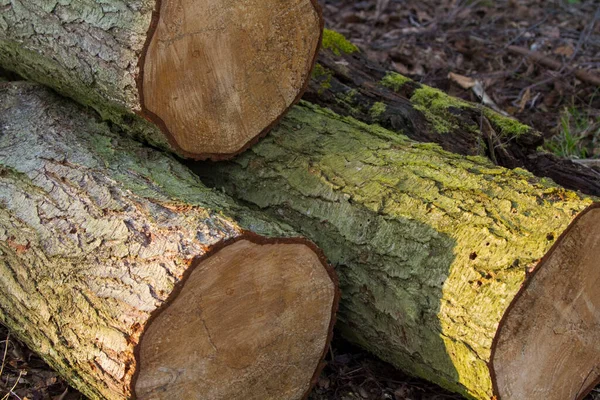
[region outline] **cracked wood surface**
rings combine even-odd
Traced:
[[[234,161],[217,164],[197,164],[193,167],[205,182],[263,210],[289,224],[319,245],[334,264],[340,277],[341,298],[338,329],[348,339],[407,372],[425,378],[471,398],[488,399],[493,396],[493,372],[507,389],[506,379],[515,379],[505,370],[490,371],[493,343],[510,303],[518,304],[520,287],[532,280],[530,272],[545,269],[539,261],[556,242],[569,243],[559,236],[593,201],[519,168],[511,170],[493,165],[486,157],[464,156],[446,152],[439,145],[420,143],[376,125],[368,125],[307,103],[293,109],[267,138]],[[564,332],[566,347],[561,346],[562,366],[577,365],[568,357],[577,354],[578,341],[574,335],[582,334],[590,345],[585,349],[597,353],[597,322],[591,313],[572,313],[570,320],[552,320]],[[541,274],[539,287],[560,287],[564,296],[556,301],[577,303],[577,309],[585,310],[583,296],[578,304],[570,287],[578,282],[550,268],[552,279],[544,281]],[[590,377],[581,377],[579,368],[553,369],[571,384],[563,388],[576,392],[585,387]],[[532,351],[541,343],[562,340],[531,328],[520,337],[529,337]],[[550,389],[551,395],[531,398],[562,399],[563,390],[551,390],[558,380],[551,374],[541,375],[542,386]],[[554,359],[518,364],[519,371],[550,370]],[[573,262],[568,268],[595,281],[591,264]],[[539,290],[530,296],[544,298],[544,304],[552,304],[554,291]],[[502,391],[502,399],[523,399],[514,391]],[[573,320],[588,327],[580,331],[567,328]],[[588,298],[598,299],[588,285]],[[529,303],[534,314],[539,304]],[[587,255],[584,246],[579,254]]]
[[[308,391],[328,343],[336,300],[336,285],[312,244],[298,238],[292,229],[259,213],[239,206],[226,196],[204,187],[197,177],[171,157],[116,134],[92,114],[34,83],[0,83],[0,320],[88,398],[123,399],[132,397],[136,376],[143,382],[135,389],[138,399],[178,398],[177,393],[207,392],[207,399],[240,398],[299,399]],[[217,347],[244,352],[237,370],[223,365],[230,353],[202,353],[196,345],[206,338],[203,322],[209,325]],[[158,324],[170,317],[164,335],[143,336],[147,326]],[[193,312],[177,314],[171,308],[180,293]],[[159,387],[149,388],[144,377],[152,376]],[[236,384],[213,379],[220,372]],[[194,371],[193,383],[184,372],[187,367]],[[242,261],[229,264],[225,258],[227,254]],[[274,387],[283,375],[288,386]],[[275,349],[268,352],[257,351],[255,346]],[[268,394],[253,389],[259,387],[271,390]],[[228,324],[234,316],[237,324]],[[141,348],[139,359],[134,353]]]
[[[97,110],[104,118],[116,123],[132,135],[139,136],[153,145],[171,149],[184,156],[215,159],[229,157],[241,151],[257,139],[299,98],[308,82],[321,36],[322,20],[316,0],[279,1],[275,0],[209,1],[187,0],[110,0],[106,1],[90,0],[6,0],[0,3],[0,65],[30,80],[38,81]]]

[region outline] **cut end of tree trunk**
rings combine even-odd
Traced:
[[[195,158],[221,159],[230,157],[244,150],[264,133],[300,98],[308,83],[321,38],[322,24],[320,9],[315,0],[299,0],[291,2],[275,0],[245,0],[234,2],[186,0],[162,0],[154,17],[145,53],[140,62],[139,92],[142,99],[143,114],[161,127],[175,146],[185,155]]]
[[[179,399],[195,398],[201,393],[203,399],[302,399],[307,395],[321,368],[321,363],[331,336],[334,312],[337,307],[337,288],[333,273],[311,246],[295,240],[267,241],[261,238],[247,237],[226,245],[198,262],[167,304],[160,309],[146,328],[138,348],[139,369],[134,388],[137,399]]]
[[[600,299],[598,292],[600,284],[600,205],[596,204],[584,212],[574,221],[540,263],[504,316],[494,343],[492,358],[495,391],[500,399],[545,399],[549,400],[580,399],[590,392],[600,380]]]

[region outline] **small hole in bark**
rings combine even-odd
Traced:
[[[477,253],[473,252],[474,253],[471,253],[469,257],[471,260],[475,260],[477,257]]]
[[[77,233],[77,229],[75,228],[73,228],[70,230],[70,234],[73,234]]]
[[[488,242],[487,241],[486,246],[490,246],[490,243]]]
[[[548,241],[553,241],[555,237],[554,236],[552,233],[548,233],[546,237]]]

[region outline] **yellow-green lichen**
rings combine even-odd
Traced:
[[[390,89],[394,91],[394,92],[398,92],[405,84],[412,81],[411,79],[404,76],[400,74],[393,72],[388,72],[385,76],[380,82],[381,85]]]
[[[335,31],[327,29],[324,29],[323,33],[322,44],[322,48],[331,50],[336,56],[340,56],[342,54],[351,54],[359,51],[358,47],[353,44],[346,39],[343,35]]]
[[[381,102],[375,102],[369,111],[369,115],[370,115],[372,119],[376,120],[377,119],[384,113],[385,113],[387,107],[385,103]]]
[[[452,130],[457,128],[457,124],[453,121],[457,118],[449,113],[449,108],[473,108],[474,105],[454,97],[448,95],[440,90],[427,86],[423,86],[416,90],[411,98],[414,108],[422,112],[427,120],[432,124],[435,130],[439,133],[448,133]]]
[[[233,163],[205,170],[206,177],[218,176],[219,186],[285,221],[319,245],[338,268],[343,293],[340,330],[352,341],[358,343],[393,364],[471,398],[491,398],[492,391],[488,365],[492,338],[499,320],[525,278],[525,266],[537,261],[551,247],[546,233],[564,231],[574,216],[592,202],[522,170],[510,170],[496,166],[485,157],[466,157],[444,151],[438,144],[418,143],[374,124],[369,125],[304,102],[290,111],[271,135]],[[495,279],[485,279],[491,270]],[[517,258],[522,268],[515,268]]]

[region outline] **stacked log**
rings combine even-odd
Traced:
[[[479,156],[466,157],[444,151],[438,145],[418,143],[404,136],[306,103],[293,109],[269,137],[232,162],[194,166],[205,182],[265,211],[287,223],[320,246],[338,270],[342,295],[337,327],[346,338],[396,366],[473,399],[578,399],[591,390],[600,373],[600,330],[598,286],[600,275],[596,260],[600,257],[600,212],[592,200],[521,169],[504,169]]]
[[[244,0],[235,2],[178,0],[97,1],[93,0],[49,2],[43,0],[14,1],[3,7],[0,19],[0,65],[30,80],[38,81],[97,110],[103,117],[121,126],[125,131],[154,145],[170,149],[185,157],[219,159],[233,156],[255,142],[301,95],[308,83],[321,36],[322,18],[316,0],[299,0],[292,3],[276,0]]]
[[[314,244],[298,237],[289,227],[236,205],[232,200],[203,186],[197,177],[171,157],[113,133],[92,114],[33,83],[1,83],[0,94],[0,320],[80,391],[91,399],[167,399],[180,398],[229,399],[303,399],[316,379],[330,338],[337,301],[335,276]]]

